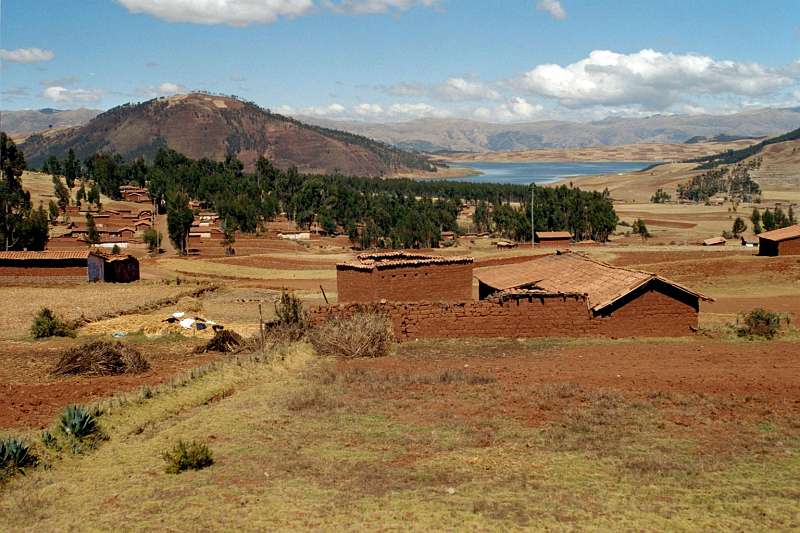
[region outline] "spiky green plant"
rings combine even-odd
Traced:
[[[25,467],[30,466],[36,463],[36,457],[29,445],[22,441],[16,438],[7,438],[0,441],[0,478],[20,470]]]
[[[85,407],[77,405],[67,406],[59,418],[59,430],[67,436],[80,440],[97,434],[99,430],[96,419]]]

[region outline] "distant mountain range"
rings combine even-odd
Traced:
[[[352,121],[338,121],[307,117],[300,118],[306,122],[353,132],[386,142],[405,149],[428,152],[464,151],[473,152],[527,150],[541,148],[577,148],[602,145],[617,145],[643,143],[683,143],[693,138],[720,139],[773,136],[800,127],[800,107],[790,108],[753,110],[727,115],[659,115],[646,118],[612,118],[586,123],[554,121],[508,124],[495,124],[459,119],[421,119],[407,122],[378,124]]]
[[[127,159],[142,157],[151,160],[160,147],[169,147],[193,159],[207,158],[222,160],[229,154],[236,154],[248,170],[252,170],[257,159],[264,155],[280,168],[296,166],[301,173],[341,173],[357,176],[383,176],[403,172],[435,169],[426,157],[354,134],[302,123],[294,119],[272,113],[252,103],[233,98],[199,93],[194,93],[119,106],[96,116],[83,125],[63,130],[30,136],[20,145],[30,165],[36,168],[49,156],[65,157],[69,149],[74,149],[78,158],[83,159],[101,150],[115,151]]]
[[[103,111],[83,108],[71,110],[63,110],[46,108],[37,110],[4,111],[0,111],[0,120],[2,130],[13,137],[17,137],[36,132],[67,127],[78,126],[84,124]]]

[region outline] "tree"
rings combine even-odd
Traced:
[[[41,250],[46,243],[48,235],[47,214],[41,206],[39,210],[34,211],[31,204],[30,195],[22,186],[21,177],[23,172],[26,168],[26,163],[23,152],[17,148],[15,144],[4,132],[0,132],[0,169],[2,173],[2,182],[0,182],[0,241],[5,250],[17,250],[22,249]]]
[[[754,207],[750,219],[752,224],[753,230],[756,235],[762,233],[761,222],[761,216],[759,211],[757,207]]]
[[[100,193],[96,183],[93,183],[87,195],[87,202],[90,204],[88,205],[95,204],[98,210],[101,208]]]
[[[55,155],[50,155],[45,161],[42,167],[42,171],[50,174],[54,176],[63,175],[63,170],[60,162]]]
[[[651,203],[665,203],[671,200],[671,196],[667,193],[661,188],[659,188],[654,195],[650,198]]]
[[[172,242],[181,254],[185,254],[187,250],[189,231],[194,218],[194,214],[189,206],[190,199],[185,192],[180,191],[169,194],[167,198],[167,221],[169,237]]]
[[[100,236],[96,227],[93,215],[87,213],[86,217],[87,233],[85,241],[89,244],[96,244],[100,242]]]
[[[68,189],[57,175],[53,175],[52,179],[54,187],[54,193],[56,197],[57,201],[57,205],[61,212],[66,212],[68,206],[70,202],[70,194]]]
[[[773,213],[774,221],[776,229],[786,227],[790,225],[788,221],[788,217],[783,211],[780,206],[776,206]]]
[[[76,194],[76,205],[80,207],[83,201],[85,201],[87,197],[84,180],[81,180],[80,186]]]
[[[238,226],[235,220],[231,216],[227,216],[221,225],[221,229],[223,232],[223,237],[222,244],[225,248],[226,255],[234,255],[235,251],[233,247]]]
[[[476,206],[473,215],[473,222],[475,225],[477,232],[485,232],[490,230],[490,211],[487,202],[483,201],[479,201]]]
[[[775,219],[772,213],[768,207],[764,212],[762,216],[762,221],[764,230],[769,231],[776,229]]]
[[[746,224],[742,218],[737,216],[733,224],[732,229],[732,234],[736,237],[740,236],[747,228]]]
[[[788,225],[795,225],[797,222],[794,211],[792,205],[790,205],[788,209]]]
[[[116,244],[114,244],[114,245],[112,248],[112,254],[117,255],[118,255],[122,252],[121,251],[120,247]]]
[[[642,239],[644,241],[651,236],[644,220],[640,219],[636,219],[632,225],[632,229],[633,233],[638,234]]]
[[[154,228],[149,228],[144,232],[143,239],[148,248],[148,252],[153,253],[158,251],[162,236]]]
[[[57,221],[60,210],[59,212],[58,204],[55,201],[51,199],[48,204],[48,211],[49,219],[51,224],[55,224]]]
[[[64,174],[68,189],[73,189],[76,178],[79,176],[80,163],[76,159],[74,150],[70,147],[67,158],[64,163]]]

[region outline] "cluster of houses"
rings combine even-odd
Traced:
[[[800,224],[796,224],[791,226],[760,233],[757,241],[749,240],[741,236],[741,245],[745,247],[752,248],[758,247],[759,251],[757,255],[764,256],[800,255]],[[728,241],[723,237],[714,237],[702,241],[703,246],[725,246]]]
[[[53,250],[63,250],[86,248],[89,231],[87,224],[87,214],[93,218],[99,240],[93,247],[112,249],[116,247],[121,250],[129,248],[131,244],[142,243],[142,234],[148,229],[152,227],[152,212],[151,208],[141,209],[134,209],[126,207],[108,208],[97,212],[83,211],[78,206],[69,206],[66,213],[68,221],[65,225],[65,232],[58,236],[51,237],[46,248]]]
[[[124,185],[119,188],[122,199],[125,201],[137,203],[146,203],[150,204],[152,200],[147,189],[136,186]]]

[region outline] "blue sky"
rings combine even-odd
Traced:
[[[95,107],[105,109],[125,102],[199,89],[242,96],[263,106],[291,114],[378,121],[397,121],[423,117],[458,117],[500,122],[529,121],[557,118],[581,120],[660,113],[731,112],[750,107],[800,105],[800,6],[796,0],[645,1],[509,0],[99,0],[3,0],[0,27],[2,109]]]

